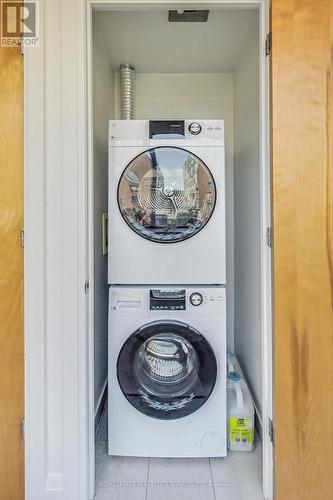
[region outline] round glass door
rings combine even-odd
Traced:
[[[132,160],[123,173],[119,182],[118,191],[118,202],[121,213],[127,224],[139,235],[154,242],[167,243],[174,243],[190,238],[201,230],[208,222],[214,210],[216,199],[216,190],[214,180],[207,166],[196,155],[178,147],[162,147],[149,149]]]
[[[216,360],[212,349],[206,339],[198,332],[184,323],[176,321],[157,321],[148,324],[133,333],[124,344],[119,355],[117,365],[117,374],[120,387],[124,395],[131,405],[143,414],[160,419],[177,419],[191,414],[199,409],[208,399],[215,385],[217,370]]]

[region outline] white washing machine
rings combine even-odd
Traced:
[[[109,368],[108,401],[109,455],[160,457],[220,457],[226,455],[226,307],[225,288],[220,286],[192,287],[143,287],[111,286],[109,305]]]
[[[225,246],[225,167],[224,120],[150,120],[137,120],[129,121],[117,120],[109,122],[109,284],[149,284],[153,283],[174,284],[226,284]]]

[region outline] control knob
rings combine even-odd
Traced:
[[[188,128],[189,132],[193,135],[199,135],[202,129],[201,125],[197,122],[194,122],[190,124]]]

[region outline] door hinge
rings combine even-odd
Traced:
[[[25,419],[22,419],[21,422],[21,435],[23,440],[25,440]]]
[[[270,417],[269,419],[268,426],[268,431],[270,439],[271,442],[274,447],[275,444],[274,427],[273,421]]]
[[[90,284],[89,280],[86,280],[84,286],[84,290],[86,294],[89,292]]]
[[[267,227],[266,232],[266,242],[268,247],[271,248],[272,248],[273,244],[273,238],[272,229],[271,227]]]
[[[25,233],[24,228],[21,228],[20,233],[20,235],[21,247],[24,248],[25,238]]]
[[[271,32],[266,35],[265,44],[265,53],[266,57],[270,55],[271,54],[272,42],[272,37]]]

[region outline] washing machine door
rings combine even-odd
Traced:
[[[118,204],[122,216],[131,229],[141,236],[151,241],[162,243],[174,243],[182,241],[195,235],[207,224],[214,210],[216,199],[216,189],[213,177],[207,166],[198,156],[184,149],[177,147],[161,146],[146,151],[131,161],[124,171],[120,179],[118,187]]]
[[[124,344],[119,355],[117,365],[117,374],[120,387],[124,395],[131,405],[145,415],[160,419],[169,420],[184,417],[197,411],[208,399],[212,392],[216,381],[217,369],[216,359],[213,350],[205,338],[196,330],[183,322],[162,320],[150,323],[139,329],[130,336]]]

